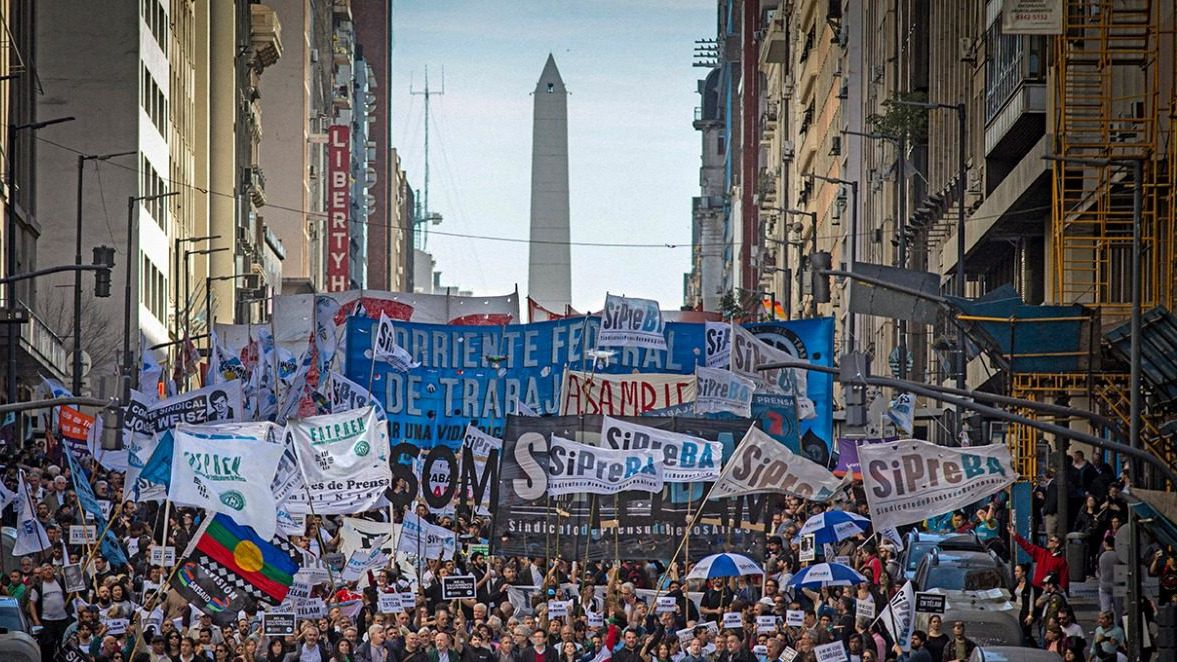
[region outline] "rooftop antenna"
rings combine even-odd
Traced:
[[[430,101],[432,96],[444,95],[444,66],[442,70],[442,81],[440,90],[430,88],[427,64],[425,70],[425,85],[423,90],[414,89],[411,82],[411,95],[419,95],[424,97],[424,184],[422,200],[418,213],[414,221],[414,227],[415,233],[414,242],[420,250],[425,250],[427,246],[428,230],[429,225],[439,225],[442,221],[441,214],[430,211],[429,204],[429,141],[430,119]]]

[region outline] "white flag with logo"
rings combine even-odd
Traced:
[[[202,508],[226,514],[239,524],[253,528],[260,538],[267,541],[275,535],[277,526],[277,504],[270,487],[285,447],[235,430],[220,434],[207,434],[208,426],[191,426],[180,424],[174,430],[174,449],[168,498],[177,504]]]
[[[12,556],[17,557],[41,551],[50,547],[46,531],[36,516],[36,510],[32,502],[23,472],[19,472],[17,495],[17,535],[12,551]]]
[[[616,450],[588,445],[552,435],[548,455],[548,494],[554,496],[585,493],[607,495],[629,490],[651,492],[661,492],[664,484],[661,456],[650,450]]]
[[[719,477],[722,463],[722,443],[654,427],[631,423],[607,416],[603,420],[601,434],[602,446],[613,449],[631,451],[653,451],[660,464],[664,483],[689,483],[714,480]]]
[[[502,452],[502,440],[485,433],[473,425],[468,425],[464,438],[464,449],[462,455],[463,463],[467,457],[472,457],[474,461],[475,474],[480,480],[486,475],[487,467],[492,452],[497,451]],[[483,494],[482,499],[475,505],[477,514],[490,516],[490,494],[489,490]],[[466,473],[469,469],[462,467],[462,474]],[[473,494],[468,493],[466,497],[473,499]],[[473,493],[473,485],[468,491]],[[468,448],[469,456],[465,453]]]
[[[911,641],[911,635],[914,630],[916,617],[916,610],[915,595],[913,586],[910,581],[905,583],[901,590],[894,596],[880,614],[879,619],[887,629],[893,640],[901,646],[904,651],[910,651]]]
[[[731,346],[731,324],[718,322],[705,322],[704,337],[704,345],[705,367],[727,369],[729,365]]]
[[[753,380],[736,374],[730,370],[704,367],[700,365],[696,367],[696,397],[694,408],[695,414],[727,412],[746,418],[751,418],[751,407],[755,385]]]
[[[915,404],[914,397],[909,393],[899,393],[891,403],[886,413],[889,420],[900,430],[905,434],[912,435],[914,428],[914,408]]]
[[[447,529],[430,523],[411,512],[406,512],[403,519],[400,538],[398,542],[397,551],[429,559],[452,559],[456,552],[456,536]]]
[[[600,315],[602,320],[597,339],[597,347],[630,346],[666,350],[667,346],[664,334],[664,326],[659,305],[655,300],[632,298],[607,294],[605,306]]]
[[[859,446],[858,450],[863,484],[870,510],[870,518],[876,530],[912,523],[965,507],[1007,487],[1017,479],[1008,447],[1003,443],[962,449],[949,448],[923,441],[909,440]]]
[[[338,413],[294,419],[287,422],[286,435],[294,447],[305,478],[311,483],[350,478],[376,471],[388,472],[387,451],[389,447],[385,424],[377,420],[375,407],[368,406]]]
[[[753,426],[748,431],[727,462],[719,479],[713,486],[710,498],[718,498],[761,493],[776,493],[792,495],[815,501],[827,500],[839,493],[847,482],[836,477],[827,469],[802,456],[795,454],[779,441]]]
[[[11,491],[0,481],[0,513],[18,498],[17,493]]]
[[[413,361],[412,355],[406,350],[397,344],[392,321],[382,311],[380,320],[377,327],[373,345],[373,354],[374,360],[381,361],[388,364],[396,370],[402,372],[406,372],[410,369],[419,367],[420,363]]]

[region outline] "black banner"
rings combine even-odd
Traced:
[[[615,497],[581,494],[552,497],[547,495],[548,446],[551,434],[596,446],[600,443],[601,416],[532,417],[508,417],[497,492],[494,496],[495,511],[492,554],[543,556],[598,560],[670,560],[682,539],[690,519],[711,486],[707,483],[669,484],[658,494],[635,491],[623,492]],[[696,560],[710,554],[733,550],[757,559],[763,555],[766,526],[771,517],[768,505],[775,495],[754,495],[708,501],[679,558]],[[752,422],[745,419],[725,420],[643,417],[621,419],[722,443],[726,461]]]
[[[292,613],[272,613],[266,612],[263,616],[263,635],[268,636],[289,636],[295,634],[295,615]]]

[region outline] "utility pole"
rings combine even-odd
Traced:
[[[420,248],[423,250],[427,247],[428,225],[433,220],[430,212],[429,203],[430,172],[429,157],[430,107],[431,97],[444,95],[444,67],[442,71],[442,82],[440,90],[431,89],[429,84],[428,67],[425,67],[425,86],[423,90],[414,90],[411,85],[410,95],[423,96],[424,100],[424,184],[421,211],[414,223],[414,231],[418,225],[423,226],[420,244]]]

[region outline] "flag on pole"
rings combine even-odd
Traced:
[[[45,529],[36,517],[36,511],[29,494],[23,471],[20,471],[17,495],[17,507],[18,511],[17,526],[17,535],[11,554],[16,557],[42,551],[50,546]]]
[[[73,452],[67,446],[64,450],[74,487],[77,499],[83,511],[93,517],[96,523],[104,521],[105,517],[102,509],[93,491],[87,474],[84,468],[76,462]],[[128,564],[128,559],[114,531],[107,530],[100,547],[100,552],[104,558],[114,566],[122,566]]]
[[[157,400],[159,395],[158,385],[163,373],[163,369],[154,351],[150,347],[145,335],[140,331],[140,349],[141,363],[138,380],[139,388],[147,396],[149,404]]]
[[[11,491],[0,481],[0,513],[18,498],[17,493]]]
[[[172,581],[172,585],[184,599],[201,611],[212,616],[214,623],[225,624],[236,623],[239,610],[256,611],[257,601],[277,605],[284,601],[298,571],[302,554],[279,536],[266,541],[248,527],[240,525],[228,516],[219,513],[205,519],[195,534]]]
[[[886,413],[889,420],[900,430],[905,434],[909,436],[913,434],[914,426],[914,408],[915,404],[914,397],[909,393],[899,393],[892,401]]]
[[[916,608],[914,589],[909,580],[889,602],[878,617],[891,635],[892,639],[902,647],[904,651],[910,651],[911,641],[911,635],[914,630],[916,613]]]
[[[412,355],[406,350],[399,346],[396,342],[392,321],[382,311],[373,346],[373,360],[385,362],[399,372],[406,372],[410,369],[419,367],[420,363],[413,361]]]

